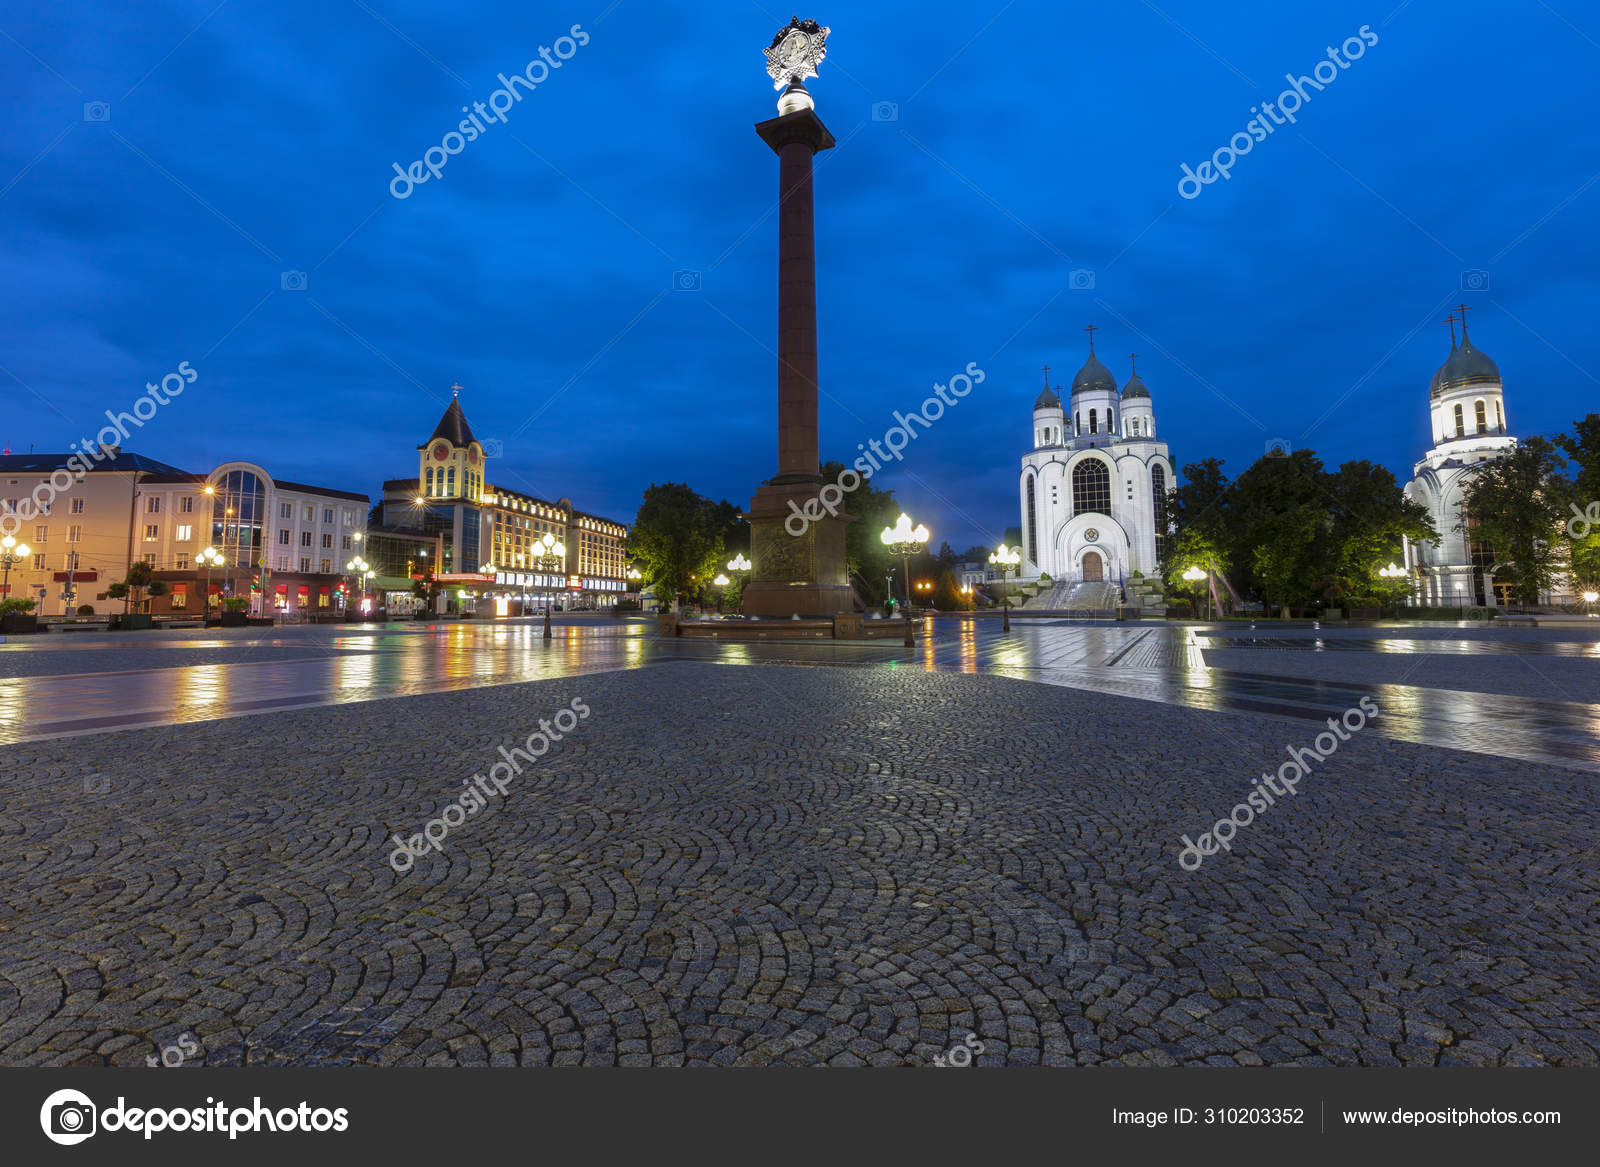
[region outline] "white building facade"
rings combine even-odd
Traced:
[[[1436,543],[1406,542],[1405,559],[1415,585],[1415,603],[1433,607],[1503,606],[1509,598],[1509,584],[1494,581],[1494,551],[1474,538],[1463,522],[1463,502],[1467,488],[1478,469],[1514,450],[1518,442],[1509,429],[1500,371],[1494,361],[1471,344],[1464,319],[1459,345],[1452,330],[1452,352],[1431,379],[1429,397],[1433,445],[1414,466],[1413,477],[1405,489],[1407,496],[1426,508],[1440,538]],[[1541,596],[1542,602],[1561,601],[1568,589],[1565,583],[1557,588],[1558,594]]]
[[[1095,357],[1092,339],[1090,357],[1074,377],[1066,405],[1048,383],[1034,403],[1032,449],[1022,457],[1019,483],[1023,557],[1018,576],[1030,580],[1046,574],[1056,581],[1121,583],[1135,572],[1155,576],[1167,536],[1166,497],[1176,484],[1168,444],[1158,439],[1150,393],[1134,367],[1120,392],[1113,374]]]

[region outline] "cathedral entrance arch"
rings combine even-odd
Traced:
[[[1098,552],[1091,550],[1085,552],[1082,561],[1082,568],[1081,577],[1084,582],[1103,582],[1103,561],[1101,556]]]

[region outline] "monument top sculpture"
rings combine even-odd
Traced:
[[[804,85],[805,78],[818,76],[817,69],[826,54],[826,39],[831,29],[811,20],[802,21],[793,16],[790,24],[779,30],[769,47],[763,50],[767,60],[767,71],[777,89],[784,91],[778,102],[779,113],[785,114],[815,107]]]

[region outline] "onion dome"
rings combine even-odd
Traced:
[[[1467,308],[1463,304],[1460,321],[1456,319],[1455,313],[1450,314],[1448,321],[1451,325],[1452,349],[1450,355],[1434,374],[1430,382],[1430,399],[1436,399],[1444,392],[1456,389],[1477,386],[1498,386],[1502,383],[1500,373],[1494,361],[1471,344],[1465,318]],[[1461,327],[1461,341],[1456,343],[1455,326],[1458,322]]]
[[[1061,409],[1061,403],[1058,393],[1050,388],[1047,384],[1037,398],[1033,407],[1035,411],[1046,409]]]
[[[1149,399],[1150,394],[1146,385],[1138,375],[1132,358],[1130,356],[1130,378],[1122,388],[1121,396],[1124,401],[1137,398]]]
[[[1478,385],[1499,385],[1501,381],[1500,373],[1495,362],[1471,344],[1470,340],[1464,336],[1461,345],[1454,350],[1436,375],[1437,384],[1440,391]]]
[[[1071,390],[1075,394],[1088,390],[1108,390],[1114,393],[1117,389],[1117,384],[1113,375],[1098,359],[1091,347],[1091,355],[1074,377]]]

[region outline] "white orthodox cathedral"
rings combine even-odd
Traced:
[[[1432,446],[1414,468],[1412,481],[1405,488],[1407,496],[1426,507],[1440,538],[1437,543],[1406,543],[1404,563],[1416,585],[1415,602],[1425,606],[1496,606],[1506,603],[1505,585],[1493,583],[1494,554],[1461,527],[1464,489],[1480,465],[1509,453],[1518,442],[1508,431],[1501,376],[1496,363],[1470,343],[1463,310],[1459,345],[1452,316],[1452,350],[1443,365],[1434,373],[1430,385]]]
[[[1151,395],[1134,367],[1120,392],[1115,378],[1095,355],[1091,325],[1089,358],[1073,378],[1067,405],[1048,382],[1034,404],[1032,450],[1023,456],[1020,477],[1022,580],[1047,575],[1057,582],[1104,582],[1121,586],[1134,572],[1156,576],[1167,533],[1165,496],[1176,484],[1168,445],[1157,438]]]

